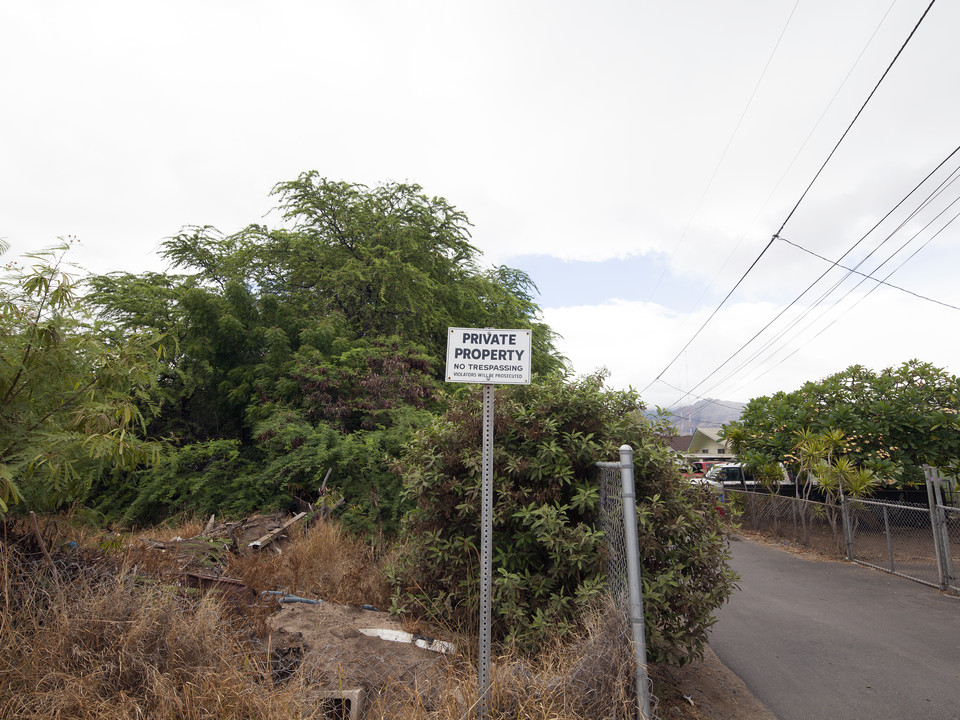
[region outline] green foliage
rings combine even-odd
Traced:
[[[797,391],[752,399],[739,420],[727,427],[727,436],[737,454],[751,453],[764,461],[783,461],[802,474],[810,472],[812,462],[828,456],[846,458],[855,469],[869,470],[879,486],[900,487],[923,481],[918,467],[925,463],[953,470],[960,461],[960,381],[943,370],[916,360],[876,373],[857,365],[818,382],[807,382]],[[873,485],[861,477],[855,484],[868,491]]]
[[[95,503],[110,516],[141,520],[163,513],[209,509],[236,512],[293,501],[291,495],[314,501],[324,468],[335,467],[331,482],[345,500],[339,511],[362,525],[379,530],[394,523],[400,509],[397,478],[386,467],[407,433],[441,407],[440,383],[448,326],[532,328],[535,372],[544,372],[563,367],[549,328],[540,321],[532,281],[518,269],[480,267],[478,251],[470,244],[467,218],[441,198],[427,197],[417,185],[387,184],[373,188],[325,180],[309,172],[274,189],[288,227],[274,230],[256,224],[228,237],[209,227],[189,227],[163,244],[164,257],[190,275],[114,274],[90,279],[90,298],[108,335],[119,342],[134,333],[155,329],[165,333],[166,362],[150,401],[161,410],[147,426],[152,434],[169,438],[183,450],[186,465],[178,465],[179,452],[160,475],[119,477],[95,487]],[[193,466],[191,445],[201,456],[216,447],[219,461]],[[222,440],[237,454],[226,464]],[[221,477],[218,468],[228,465],[231,477]]]
[[[583,609],[593,604],[604,591],[604,536],[599,526],[599,494],[593,465],[597,460],[614,458],[624,441],[634,446],[639,504],[639,538],[644,577],[650,659],[681,663],[700,654],[712,613],[729,597],[734,577],[726,564],[727,554],[719,517],[708,494],[681,482],[654,428],[643,416],[636,393],[605,390],[600,375],[571,382],[555,374],[532,386],[499,387],[495,403],[494,480],[494,631],[498,637],[531,649],[551,631],[572,627]],[[452,399],[445,416],[417,434],[396,466],[404,481],[403,491],[416,506],[404,519],[401,554],[390,571],[395,611],[409,611],[446,621],[471,623],[479,602],[479,515],[481,483],[481,389],[469,387]]]
[[[162,364],[162,347],[156,336],[133,333],[118,341],[102,337],[98,329],[87,324],[77,293],[76,284],[65,263],[66,243],[53,250],[26,256],[32,263],[28,268],[9,262],[0,283],[0,516],[14,503],[23,499],[26,508],[48,510],[82,498],[92,482],[117,468],[131,469],[159,460],[161,445],[142,439],[149,416],[155,411],[150,392]]]
[[[295,180],[278,184],[274,190],[285,219],[293,228],[272,230],[256,224],[226,238],[210,227],[190,228],[164,243],[164,254],[179,267],[198,269],[198,282],[224,291],[232,281],[257,290],[258,296],[275,298],[286,314],[307,328],[313,318],[324,318],[350,337],[396,336],[419,343],[436,362],[445,356],[447,326],[532,328],[536,373],[559,369],[563,363],[554,346],[552,330],[539,319],[540,310],[531,296],[536,287],[523,271],[504,267],[480,268],[478,251],[469,242],[469,223],[465,215],[442,198],[426,196],[419,185],[390,183],[373,188],[320,178],[316,172],[305,172]]]
[[[370,429],[391,424],[391,412],[403,406],[420,409],[437,407],[439,387],[431,360],[419,346],[405,343],[398,337],[378,339],[372,342],[360,341],[341,354],[327,359],[318,351],[298,353],[293,377],[297,390],[298,402],[311,418],[319,418],[338,425],[344,433],[360,429]]]

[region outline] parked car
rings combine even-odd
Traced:
[[[764,489],[742,463],[738,462],[722,463],[714,466],[705,475],[702,482],[718,489],[764,490]],[[779,484],[783,486],[792,484],[786,469],[781,465],[782,479]]]
[[[717,460],[707,461],[695,460],[690,463],[690,466],[695,473],[705,473],[713,467],[723,462]]]

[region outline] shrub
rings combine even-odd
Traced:
[[[573,381],[555,375],[534,385],[498,389],[494,425],[494,634],[527,650],[535,648],[553,631],[573,630],[586,609],[596,605],[605,593],[604,562],[605,545],[599,517],[600,497],[593,470],[595,461],[614,459],[621,443],[634,446],[639,528],[649,659],[679,664],[700,656],[712,613],[729,597],[736,576],[728,569],[726,544],[712,498],[682,482],[659,439],[658,428],[645,419],[636,392],[605,390],[600,374]],[[417,433],[395,468],[403,476],[404,492],[415,507],[404,519],[401,548],[389,574],[393,589],[393,609],[464,625],[473,624],[479,602],[479,522],[481,483],[481,390],[476,387],[462,389],[450,402],[448,412],[430,427]]]

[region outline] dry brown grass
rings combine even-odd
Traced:
[[[253,642],[247,627],[214,595],[189,597],[168,586],[147,583],[131,573],[114,574],[95,571],[74,576],[57,591],[46,568],[8,542],[2,548],[3,596],[0,638],[5,651],[0,656],[0,718],[191,718],[319,718],[317,707],[305,704],[292,689],[273,686],[266,653]]]
[[[527,720],[581,720],[598,718],[624,720],[637,716],[632,691],[632,662],[625,636],[625,624],[607,607],[589,618],[580,634],[574,637],[558,638],[538,656],[532,657],[502,649],[491,663],[491,691],[488,717],[497,719],[520,718]],[[372,705],[369,717],[378,719],[399,718],[406,720],[461,720],[475,716],[478,700],[478,690],[475,659],[459,657],[451,660],[438,684],[417,686],[395,684],[382,689]],[[476,638],[466,640],[475,646]]]
[[[19,718],[189,718],[255,718],[292,720],[324,717],[314,694],[308,663],[303,663],[280,682],[268,642],[256,637],[261,626],[255,610],[240,611],[214,594],[188,592],[166,583],[167,573],[147,574],[151,555],[136,542],[117,543],[115,536],[84,537],[84,549],[63,550],[64,529],[49,545],[60,566],[61,588],[54,587],[50,570],[28,536],[4,542],[0,554],[3,594],[0,610],[0,720]],[[493,661],[490,718],[524,718],[528,720],[570,720],[632,717],[632,665],[624,638],[625,627],[608,607],[590,618],[579,636],[559,639],[535,659],[504,651]],[[387,585],[369,550],[331,524],[319,524],[297,533],[282,551],[239,556],[227,570],[259,589],[276,589],[342,603],[387,605]],[[453,657],[430,687],[393,683],[368,694],[365,717],[373,719],[459,720],[474,717],[477,697],[475,657]],[[194,525],[171,529],[170,538],[200,532]],[[476,638],[460,638],[459,647],[476,648]]]
[[[292,530],[290,540],[278,554],[269,546],[258,552],[243,554],[232,559],[226,570],[226,574],[239,578],[258,591],[273,590],[345,604],[360,605],[366,604],[385,609],[389,602],[389,590],[380,563],[375,560],[370,549],[352,538],[333,522],[318,522],[306,529],[297,527]]]

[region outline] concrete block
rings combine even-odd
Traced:
[[[363,693],[361,688],[324,691],[319,692],[319,702],[325,716],[335,720],[359,720]]]

